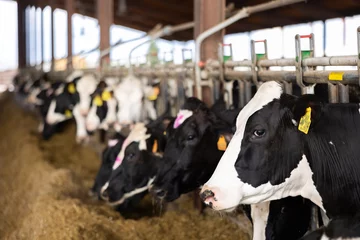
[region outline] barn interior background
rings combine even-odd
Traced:
[[[262,0],[251,1],[215,0],[51,0],[45,1],[31,0],[5,1],[0,0],[0,92],[14,89],[12,79],[20,71],[48,70],[53,79],[63,78],[76,68],[103,76],[125,77],[130,71],[139,76],[160,80],[162,89],[157,108],[158,114],[164,110],[167,102],[171,101],[174,116],[184,101],[184,94],[166,95],[168,79],[175,80],[180,89],[187,89],[190,96],[196,96],[210,105],[223,93],[228,106],[243,107],[251,97],[251,85],[273,79],[283,82],[287,91],[292,92],[291,84],[302,86],[311,83],[329,84],[329,100],[333,102],[347,102],[349,98],[347,85],[357,85],[360,81],[360,2],[355,0],[336,0],[280,1],[282,6]],[[6,219],[0,226],[0,237],[11,239],[213,239],[215,236],[220,239],[250,239],[249,223],[243,225],[238,223],[246,222],[245,218],[232,221],[210,212],[204,217],[194,210],[191,199],[182,199],[174,211],[170,211],[161,217],[148,213],[146,217],[135,220],[127,220],[107,207],[88,200],[86,190],[91,185],[99,165],[98,156],[93,146],[78,146],[74,139],[74,126],[49,142],[41,141],[29,133],[29,127],[36,128],[36,120],[23,112],[8,99],[4,100],[1,113],[0,117],[2,138],[9,136],[0,146],[0,158],[7,162],[0,172],[0,197],[0,205],[5,206],[0,215]],[[221,27],[200,44],[199,35],[215,26]],[[264,3],[263,8],[245,8]],[[220,26],[227,19],[229,24],[225,27]],[[234,98],[234,88],[239,93]],[[14,175],[21,176],[12,181]]]

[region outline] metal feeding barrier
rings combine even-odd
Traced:
[[[200,69],[201,81],[200,85],[210,87],[213,94],[213,100],[218,98],[222,92],[228,107],[235,106],[242,107],[252,98],[252,88],[259,86],[260,82],[275,80],[281,82],[284,86],[285,92],[291,94],[293,89],[294,84],[301,88],[303,94],[308,93],[313,93],[313,84],[327,84],[329,93],[329,102],[349,102],[349,92],[348,85],[360,85],[360,80],[359,76],[360,68],[360,26],[357,31],[358,51],[357,55],[345,56],[321,57],[314,57],[314,34],[295,36],[295,58],[268,59],[267,44],[266,40],[251,41],[251,60],[233,61],[232,50],[232,45],[224,44],[219,44],[219,56],[217,60],[210,60],[201,64]],[[159,78],[173,78],[180,79],[180,84],[184,85],[188,89],[195,85],[195,78],[194,73],[195,63],[188,58],[185,58],[184,51],[190,50],[183,50],[183,64],[175,64],[171,62],[164,64],[157,65],[153,67],[147,66],[135,69],[136,75],[141,76]],[[317,66],[350,66],[357,67],[357,70],[330,71],[331,70],[318,70]],[[305,50],[301,48],[300,39],[308,39],[310,48]],[[270,70],[274,66],[281,67],[287,67],[292,66],[296,70]],[[260,53],[256,51],[255,44],[264,44],[265,51]],[[233,102],[234,86],[238,89],[238,97],[237,102]],[[223,54],[225,46],[230,48],[230,54],[225,55]],[[238,66],[248,70],[237,70]],[[189,91],[192,96],[194,91]]]

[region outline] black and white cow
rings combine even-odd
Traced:
[[[275,82],[265,82],[259,89],[253,98],[240,113],[237,119],[237,130],[234,136],[214,173],[202,189],[203,200],[215,210],[232,210],[239,204],[254,204],[284,198],[290,196],[301,196],[310,200],[326,212],[329,217],[347,219],[358,213],[360,209],[360,165],[358,161],[360,154],[358,143],[360,139],[360,123],[359,104],[329,104],[320,100],[314,95],[306,95],[299,97],[284,94],[280,85]],[[327,239],[326,233],[322,239]]]
[[[117,124],[117,119],[116,115],[118,108],[118,103],[114,95],[112,88],[107,87],[107,85],[103,80],[98,86],[94,93],[92,94],[91,99],[91,103],[90,110],[86,118],[86,127],[87,131],[91,133],[98,129],[108,130],[110,126],[114,126],[116,130],[120,130],[116,128]]]
[[[61,122],[74,117],[76,122],[76,138],[79,143],[87,139],[88,135],[87,134],[85,122],[86,115],[88,114],[90,107],[91,95],[95,90],[99,83],[94,75],[89,74],[81,77],[78,77],[69,82],[66,83],[63,89],[63,91],[52,100],[49,107],[46,118],[47,123],[51,125]]]

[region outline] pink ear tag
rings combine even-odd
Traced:
[[[180,110],[179,113],[178,113],[173,125],[174,129],[178,128],[186,119],[192,116],[193,112],[189,110]]]
[[[182,120],[184,116],[182,115],[181,115],[177,117],[174,123],[174,127],[175,129],[179,127],[181,124],[181,120]]]

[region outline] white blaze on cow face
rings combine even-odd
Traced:
[[[117,87],[114,92],[114,94],[119,104],[119,108],[117,114],[117,119],[121,125],[125,125],[129,124],[133,122],[139,122],[141,118],[142,104],[142,99],[144,95],[143,93],[141,81],[135,77],[130,75],[123,79],[123,80]]]
[[[212,207],[216,210],[233,210],[239,204],[243,194],[241,190],[245,184],[241,182],[234,166],[237,158],[239,154],[246,124],[250,116],[267,104],[275,99],[279,99],[283,91],[279,83],[272,81],[262,84],[255,95],[249,102],[240,112],[237,118],[236,125],[237,129],[234,135],[221,159],[212,176],[207,183],[203,186],[202,191],[209,190],[215,194],[216,201],[212,201]],[[208,199],[204,202],[208,204],[210,199]]]
[[[125,140],[122,146],[121,150],[118,155],[113,166],[113,170],[114,170],[120,166],[124,158],[125,154],[125,150],[127,146],[128,146],[133,142],[139,142],[139,150],[147,150],[146,141],[150,136],[150,134],[146,134],[147,130],[147,129],[144,123],[136,123],[128,136]]]

